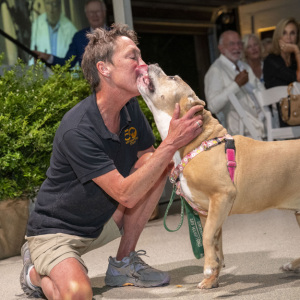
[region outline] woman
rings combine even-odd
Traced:
[[[244,49],[243,54],[243,58],[244,60],[252,69],[257,78],[262,82],[263,82],[263,65],[262,52],[262,48],[261,43],[258,37],[254,34],[248,34],[244,36],[242,40]]]
[[[298,22],[293,18],[288,18],[286,19],[282,19],[277,25],[273,35],[272,48],[271,52],[264,61],[263,72],[266,89],[277,86],[287,85],[295,81],[300,81],[300,60],[299,37],[299,30],[300,30]],[[281,127],[287,125],[279,117]],[[277,105],[278,111],[279,109],[279,105]]]

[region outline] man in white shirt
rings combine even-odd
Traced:
[[[240,36],[236,31],[228,30],[221,34],[218,47],[220,52],[220,56],[211,66],[205,76],[205,94],[208,108],[212,113],[216,115],[220,122],[228,131],[231,135],[240,134],[239,118],[237,113],[229,100],[228,95],[234,93],[238,99],[241,105],[257,130],[261,132],[261,136],[265,136],[264,129],[263,116],[256,99],[252,91],[255,89],[264,89],[264,87],[254,74],[249,65],[241,61],[242,49],[242,44]],[[249,135],[246,129],[244,135]]]
[[[46,62],[51,65],[55,65],[58,64],[62,66],[72,57],[74,57],[70,64],[70,67],[73,68],[76,64],[81,65],[83,54],[86,47],[88,43],[88,39],[86,36],[87,33],[91,33],[97,28],[103,28],[109,31],[109,27],[106,26],[106,6],[104,0],[85,0],[85,12],[89,26],[80,30],[74,35],[71,43],[66,54],[64,55],[56,55],[47,53],[40,51],[33,51],[37,54],[38,58]]]
[[[74,35],[77,31],[76,27],[73,24],[68,18],[61,13],[61,0],[44,0],[45,8],[45,12],[35,19],[32,25],[31,36],[31,50],[39,51],[58,56],[63,57],[65,56],[68,50],[70,44]],[[30,65],[34,63],[33,58],[29,62]]]

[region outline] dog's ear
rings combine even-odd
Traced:
[[[189,109],[193,106],[197,105],[201,105],[205,106],[207,104],[202,100],[198,98],[198,97],[194,95],[195,96],[189,96],[188,99],[188,104],[186,105],[190,105]]]
[[[184,114],[194,106],[196,105],[200,105],[205,106],[206,103],[204,101],[199,99],[196,95],[191,95],[193,96],[188,96],[185,100],[180,102],[184,105],[181,105],[181,110],[183,114]],[[200,113],[201,114],[203,113],[203,109]]]

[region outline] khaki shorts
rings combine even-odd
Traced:
[[[84,262],[81,257],[84,254],[90,251],[98,248],[121,236],[122,234],[112,217],[104,226],[102,231],[98,238],[87,238],[61,233],[40,235],[38,236],[26,237],[28,242],[32,261],[37,272],[41,275],[45,275],[49,276],[51,269],[65,259],[68,258],[75,258],[88,270]]]

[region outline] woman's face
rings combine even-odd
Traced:
[[[288,24],[287,24],[283,32],[281,39],[283,42],[291,44],[296,44],[297,42],[297,28],[295,24],[291,23],[290,23]]]
[[[248,45],[245,50],[245,55],[248,60],[251,60],[261,58],[261,48],[259,43],[255,38],[251,37],[248,42]]]

